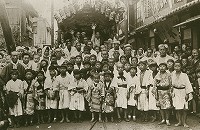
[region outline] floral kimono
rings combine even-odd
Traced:
[[[23,81],[24,91],[24,113],[27,115],[33,115],[34,113],[35,108],[34,95],[34,88],[33,86],[36,81],[34,80],[33,80],[29,82],[25,81]]]
[[[45,105],[45,97],[46,97],[44,89],[44,83],[42,82],[37,81],[33,84],[34,88],[34,96],[35,102],[36,110],[45,110],[46,106]]]
[[[114,92],[115,94],[114,89],[115,88],[111,87],[111,85],[112,81],[108,82],[104,82],[104,91],[105,93],[103,102],[102,107],[102,112],[105,113],[112,113],[114,110]]]
[[[88,100],[90,107],[90,111],[93,112],[101,112],[102,100],[103,95],[104,97],[104,90],[103,92],[104,84],[102,82],[96,83],[93,82],[92,86],[89,87],[88,92],[87,100]]]
[[[166,72],[163,74],[159,72],[157,72],[159,73],[155,76],[154,81],[156,89],[155,92],[154,92],[157,98],[158,102],[157,101],[157,106],[159,106],[161,110],[162,109],[170,109],[172,107],[171,98],[171,74]]]
[[[172,95],[173,105],[174,106],[176,110],[187,109],[188,109],[188,102],[193,98],[191,93],[193,92],[193,89],[188,77],[187,74],[183,73],[182,73],[178,76],[177,76],[175,71],[172,75],[172,79],[173,93]],[[186,94],[190,94],[189,97],[188,101],[185,100]]]
[[[78,80],[74,79],[73,80],[69,89],[71,97],[71,99],[69,107],[70,110],[74,110],[85,111],[85,103],[84,96],[86,91],[88,87],[88,86],[87,82],[83,79]]]

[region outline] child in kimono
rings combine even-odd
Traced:
[[[73,111],[74,113],[75,122],[82,122],[82,112],[85,111],[85,103],[84,98],[86,91],[88,87],[87,83],[83,78],[82,80],[80,70],[77,69],[73,71],[74,77],[74,78],[69,89],[70,95],[71,95],[71,99],[69,107],[69,109]]]
[[[99,122],[102,122],[102,118],[101,115],[102,117],[101,111],[102,113],[102,100],[104,95],[103,88],[103,84],[100,80],[100,75],[97,73],[95,73],[92,78],[93,82],[94,83],[90,86],[89,86],[88,90],[88,94],[87,99],[89,103],[90,107],[90,110],[92,114],[92,117],[91,122],[94,122],[95,120],[95,115],[98,114],[99,116]]]
[[[52,115],[53,117],[53,122],[56,122],[57,113],[58,105],[59,93],[58,88],[57,88],[55,79],[57,75],[57,69],[53,66],[51,66],[48,68],[49,72],[50,75],[45,79],[44,86],[45,91],[47,96],[46,97],[46,108],[48,111],[48,123],[50,123],[52,119]]]
[[[20,115],[21,117],[23,113],[22,108],[22,104],[23,90],[24,92],[23,87],[23,81],[22,81],[19,79],[18,78],[19,73],[18,70],[12,70],[11,73],[11,80],[8,81],[5,88],[7,93],[7,99],[9,108],[9,112],[11,125],[12,127],[14,122],[16,126],[16,127],[20,127],[20,123],[19,125],[20,119]]]
[[[193,89],[191,84],[190,82],[187,74],[181,72],[181,63],[180,61],[176,61],[174,65],[175,72],[172,73],[172,78],[173,94],[172,93],[173,107],[174,105],[176,112],[177,110],[177,115],[178,123],[174,125],[177,126],[178,126],[182,125],[187,128],[189,127],[186,122],[187,117],[188,103],[193,97],[192,96]]]
[[[139,94],[138,99],[138,106],[137,104],[138,110],[140,110],[141,111],[143,115],[143,120],[141,120],[147,122],[148,120],[149,103],[149,89],[150,85],[152,87],[153,82],[151,81],[153,81],[152,72],[153,71],[147,70],[147,62],[145,61],[140,61],[139,64],[139,68],[141,72],[140,72],[138,76],[139,76],[140,82],[140,88],[142,89],[137,89],[142,91],[138,91],[137,94]]]
[[[167,72],[167,64],[165,63],[161,63],[159,66],[159,71],[155,77],[154,78],[154,84],[155,90],[154,94],[156,98],[157,101],[156,105],[160,108],[160,112],[162,121],[159,123],[158,123],[159,125],[163,124],[170,125],[169,116],[170,118],[170,110],[172,106],[171,99],[171,74]]]
[[[133,67],[132,68],[131,66],[129,75],[127,79],[128,85],[128,119],[130,120],[132,116],[133,121],[136,121],[136,114],[137,100],[137,96],[139,95],[136,95],[136,91],[137,91],[139,90],[136,90],[140,88],[140,84],[138,76],[136,75],[137,73],[137,68]]]
[[[113,75],[112,73],[108,71],[109,72],[105,72],[104,75],[104,91],[105,93],[102,106],[102,113],[105,113],[105,122],[108,122],[108,117],[111,117],[111,122],[114,122],[114,118],[112,117],[114,117],[113,112],[114,114],[114,102],[115,92],[113,87],[111,86]]]
[[[38,123],[37,121],[38,124],[43,123],[44,123],[44,111],[46,107],[45,106],[45,96],[46,98],[44,87],[45,76],[43,71],[39,71],[37,74],[36,81],[33,85],[34,89],[34,96],[36,109],[37,119]]]
[[[60,69],[60,75],[56,77],[56,86],[59,90],[59,104],[58,109],[61,110],[61,114],[62,118],[60,122],[63,123],[66,119],[66,123],[67,122],[69,123],[70,121],[68,116],[69,112],[70,96],[69,92],[68,90],[71,84],[72,79],[70,74],[67,74],[67,67],[65,65],[61,65],[59,71]]]
[[[35,111],[34,107],[35,108],[34,98],[33,100],[34,96],[33,92],[34,90],[33,85],[36,81],[34,80],[35,76],[35,72],[33,70],[29,69],[27,71],[26,69],[25,76],[25,81],[23,81],[24,89],[24,102],[23,100],[24,104],[23,103],[25,116],[26,119],[25,126],[28,126],[29,122],[31,126],[32,124],[33,126],[33,118]]]
[[[119,62],[117,65],[117,68],[118,74],[114,77],[112,87],[114,87],[116,92],[116,95],[115,106],[117,110],[118,123],[119,122],[121,122],[121,115],[122,113],[120,112],[123,112],[125,122],[126,121],[128,121],[127,116],[127,94],[128,90],[127,85],[127,80],[124,76],[123,73],[124,69],[124,65],[123,64]]]
[[[150,112],[148,113],[152,114],[152,118],[153,118],[151,122],[155,122],[157,118],[157,112],[159,111],[159,107],[157,107],[156,102],[156,95],[155,86],[153,83],[153,87],[152,85],[149,89],[149,110]],[[155,61],[151,61],[150,63],[149,61],[149,66],[148,66],[149,68],[152,72],[152,77],[154,77],[150,79],[153,79],[152,84],[153,82],[154,84],[154,79],[158,72],[158,66],[156,62]]]
[[[126,64],[125,62],[124,68],[125,72],[124,70],[124,76],[127,78],[129,75],[130,70],[131,66],[129,62],[127,62]]]

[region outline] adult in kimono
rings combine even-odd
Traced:
[[[55,50],[55,54],[56,58],[57,62],[56,60],[58,66],[61,66],[65,60],[63,56],[62,55],[62,50],[59,48]]]
[[[23,53],[22,56],[22,60],[20,62],[24,67],[26,69],[32,69],[32,61],[30,61],[30,54],[28,53]]]
[[[175,70],[172,75],[172,79],[173,93],[172,95],[173,105],[174,106],[177,113],[178,124],[175,124],[175,126],[178,126],[183,125],[183,126],[188,128],[189,127],[186,122],[187,113],[188,107],[188,102],[193,98],[192,95],[193,89],[188,77],[189,76],[185,73],[182,73],[181,70],[181,63],[180,61],[176,61],[174,65],[174,68]]]
[[[13,69],[17,69],[19,73],[18,75],[18,79],[19,79],[23,80],[25,75],[25,69],[19,62],[19,57],[18,55],[19,53],[15,51],[11,53],[11,62],[4,67],[0,75],[1,78],[4,82],[5,85],[11,78],[10,74]]]
[[[65,59],[69,61],[70,59],[73,55],[74,52],[75,54],[76,48],[72,46],[72,42],[68,39],[66,41],[66,46],[64,50],[65,55]]]
[[[123,70],[124,72],[124,66],[123,64],[119,62],[117,65],[117,68],[118,74],[116,74],[113,80],[112,88],[113,87],[114,87],[116,92],[116,95],[115,106],[117,110],[118,123],[119,122],[121,122],[121,114],[123,113],[121,113],[123,110],[124,120],[127,121],[128,121],[127,116],[127,104],[128,102],[127,97],[128,91],[127,84],[127,80],[124,75]]]
[[[148,120],[149,103],[149,88],[153,86],[152,72],[151,70],[147,70],[147,61],[140,61],[138,66],[141,72],[139,73],[140,85],[141,85],[140,88],[142,89],[137,89],[142,91],[138,91],[137,94],[139,94],[138,99],[138,110],[142,111],[143,115],[143,121],[147,122]]]

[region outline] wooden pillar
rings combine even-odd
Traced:
[[[16,49],[16,48],[14,40],[11,29],[10,24],[9,26],[9,21],[5,6],[5,2],[2,0],[0,0],[0,20],[4,36],[6,42],[6,46],[8,51],[8,54],[12,54],[10,53]]]
[[[53,49],[54,45],[54,0],[51,0],[51,46]]]
[[[127,15],[125,19],[126,20],[125,23],[126,21],[125,25],[126,23],[125,32],[125,44],[128,44],[128,38],[129,24],[129,2],[130,1],[126,0],[126,4],[125,2],[127,10],[126,11],[126,15]]]

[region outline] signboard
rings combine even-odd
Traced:
[[[182,6],[194,0],[139,0],[136,5],[137,5],[137,10],[136,8],[137,13],[137,24],[140,25],[136,27],[144,26],[138,23],[141,21],[138,20],[142,18],[142,23],[151,23],[162,17],[166,15],[170,12],[178,7]]]

